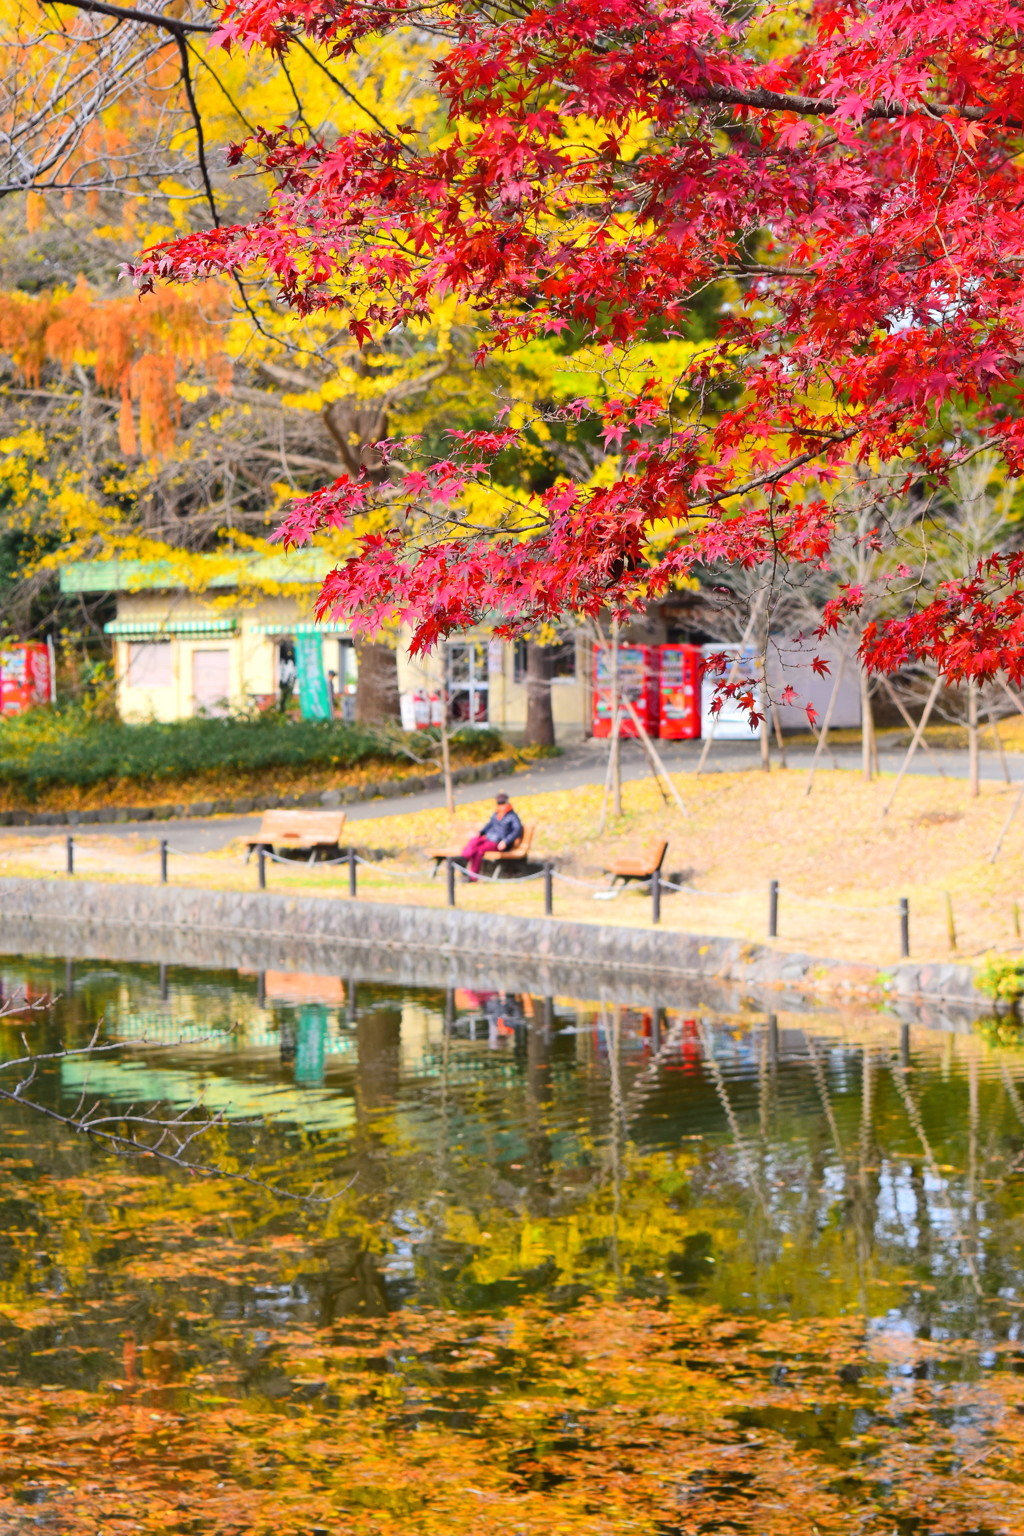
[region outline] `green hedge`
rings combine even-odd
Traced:
[[[131,779],[146,782],[177,779],[212,771],[231,770],[241,773],[290,767],[351,768],[371,758],[409,764],[409,757],[401,751],[397,733],[336,722],[299,721],[273,712],[250,717],[196,718],[166,723],[123,724],[74,711],[39,710],[0,725],[0,780],[34,794],[51,785],[86,786],[113,779]],[[453,734],[452,741],[482,757],[497,749],[501,738],[495,731],[475,729]],[[425,754],[426,740],[417,741],[417,758]]]

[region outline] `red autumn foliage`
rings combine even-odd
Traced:
[[[373,625],[396,611],[414,623],[420,645],[488,615],[505,633],[562,613],[628,605],[714,560],[783,569],[788,562],[826,564],[838,524],[832,493],[884,468],[894,495],[938,487],[978,444],[996,450],[1010,475],[1024,474],[1022,262],[1024,258],[1022,9],[1012,0],[822,0],[803,11],[727,7],[704,0],[554,0],[504,13],[459,0],[441,6],[305,0],[228,0],[219,38],[228,47],[284,49],[304,34],[345,55],[369,35],[427,22],[447,44],[435,68],[451,131],[434,146],[401,129],[345,134],[330,144],[262,131],[246,150],[278,177],[272,207],[254,224],[193,234],[147,253],[135,271],[142,285],[261,268],[299,314],[338,311],[361,344],[429,314],[438,297],[455,293],[478,312],[487,354],[566,332],[609,354],[682,331],[696,294],[726,280],[741,292],[670,390],[651,381],[608,402],[576,400],[559,419],[590,422],[596,439],[622,456],[614,485],[560,481],[543,492],[543,518],[528,525],[466,530],[443,517],[517,440],[511,430],[456,440],[448,459],[380,486],[343,479],[295,502],[281,533],[293,543],[386,497],[434,517],[427,538],[400,532],[366,538],[359,554],[326,579],[321,605]],[[1021,565],[999,559],[938,593],[914,589],[912,612],[872,630],[865,653],[880,669],[929,655],[953,678],[1020,672]],[[833,604],[826,628],[857,611],[857,594]]]

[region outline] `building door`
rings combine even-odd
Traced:
[[[483,724],[489,720],[487,644],[480,641],[449,642],[447,648],[449,715],[452,722]]]
[[[227,714],[229,709],[230,689],[230,650],[224,649],[197,649],[193,651],[193,699],[194,713],[214,716]]]

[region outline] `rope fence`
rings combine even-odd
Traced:
[[[609,899],[619,894],[626,886],[599,885],[556,869],[551,860],[545,860],[540,868],[519,876],[501,872],[467,871],[459,856],[446,855],[443,859],[446,877],[447,906],[456,907],[456,876],[461,873],[468,882],[501,885],[522,885],[543,881],[545,916],[554,916],[554,884],[556,880],[572,888],[589,892],[595,899]],[[264,844],[251,845],[245,862],[255,851],[258,889],[267,890],[267,864],[291,867],[347,868],[349,897],[358,898],[358,867],[370,869],[387,879],[401,883],[432,880],[437,872],[386,869],[377,861],[363,857],[352,845],[335,857],[317,858],[315,848],[304,865]],[[786,900],[800,905],[875,916],[895,913],[898,925],[900,957],[910,958],[909,898],[874,904],[836,903],[787,891]],[[688,883],[671,881],[656,868],[649,875],[633,876],[650,892],[652,924],[660,925],[662,893],[667,892],[716,900],[743,900],[750,895],[749,890],[715,891]],[[197,854],[174,846],[166,838],[159,841],[159,882],[169,884],[169,857],[195,858]],[[779,936],[780,883],[771,879],[768,888],[767,938],[774,939]],[[70,877],[75,875],[75,838],[69,834],[66,839],[66,872]]]

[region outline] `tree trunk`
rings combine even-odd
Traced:
[[[356,700],[356,722],[361,725],[383,724],[400,720],[400,714],[396,651],[384,644],[362,640],[356,646],[358,669]]]
[[[611,628],[611,687],[613,703],[612,735],[610,745],[610,753],[612,800],[613,815],[620,818],[623,814],[621,780],[621,704],[619,693],[619,621],[613,618]]]
[[[862,757],[862,777],[871,782],[874,772],[875,738],[871,694],[871,680],[862,662],[859,669],[861,709]]]
[[[551,697],[552,653],[550,648],[528,641],[526,675],[527,697],[525,735],[525,744],[540,747],[554,747],[555,735]]]

